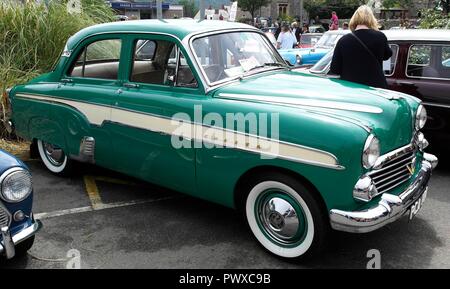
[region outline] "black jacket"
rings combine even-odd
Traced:
[[[360,29],[353,32],[366,46],[373,54],[369,53],[353,35],[349,34],[343,36],[336,45],[330,69],[330,73],[340,75],[341,79],[345,80],[382,88],[388,88],[387,83],[382,66],[383,60],[387,60],[392,56],[392,52],[388,44],[386,36],[381,32],[370,29]]]

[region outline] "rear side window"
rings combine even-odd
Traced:
[[[78,57],[78,58],[72,66],[69,76],[76,77],[107,79],[117,79],[118,77],[119,62],[121,50],[121,39],[109,39],[107,40],[102,40],[92,43],[85,47]]]
[[[424,45],[414,45],[410,47],[408,58],[407,71],[407,76],[415,78],[422,78],[445,79],[450,79],[450,45],[432,44]]]

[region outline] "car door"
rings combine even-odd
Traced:
[[[123,40],[121,35],[108,34],[89,38],[81,43],[71,54],[69,64],[65,69],[57,89],[58,100],[51,113],[61,126],[65,134],[65,140],[72,158],[83,160],[82,143],[89,137],[94,141],[94,155],[92,161],[99,165],[114,169],[117,163],[111,158],[112,148],[111,137],[105,126],[110,120],[111,107],[114,96],[121,86],[120,73],[122,64],[121,59]]]
[[[408,49],[405,73],[403,79],[397,80],[398,85],[403,86],[402,90],[421,99],[427,108],[429,118],[426,127],[426,136],[434,139],[432,143],[438,144],[442,141],[446,141],[450,140],[450,103],[450,63],[450,43],[422,43],[411,44]]]
[[[127,67],[123,85],[119,93],[115,95],[114,105],[111,114],[111,121],[108,128],[112,136],[116,160],[120,165],[119,171],[165,186],[188,193],[195,192],[195,155],[193,146],[180,147],[174,146],[171,133],[174,128],[172,124],[172,119],[176,113],[185,113],[189,116],[193,115],[194,102],[198,101],[199,92],[196,78],[188,72],[189,68],[183,70],[178,67],[179,49],[175,40],[167,36],[161,35],[138,35],[130,35],[127,41],[129,63]],[[177,73],[184,79],[189,83],[183,86],[178,84]]]

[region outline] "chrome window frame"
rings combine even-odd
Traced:
[[[450,47],[450,43],[433,43],[425,42],[427,43],[418,42],[416,43],[412,43],[409,45],[407,57],[405,64],[405,75],[407,78],[414,79],[428,79],[433,80],[450,81],[450,78],[430,77],[422,77],[412,76],[408,75],[408,68],[411,51],[411,48],[414,46],[446,46]]]
[[[384,74],[386,78],[387,77],[390,77],[394,75],[397,68],[398,58],[400,47],[397,43],[388,43],[389,47],[390,45],[395,46],[397,47],[397,52],[395,56],[395,63],[391,74]],[[394,56],[393,54],[390,59]],[[383,72],[384,73],[384,69]]]

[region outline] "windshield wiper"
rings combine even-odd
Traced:
[[[253,70],[262,68],[267,67],[285,67],[287,66],[281,63],[275,62],[271,62],[273,63],[265,63],[262,65],[255,66],[250,69],[247,71],[245,72],[249,72]]]

